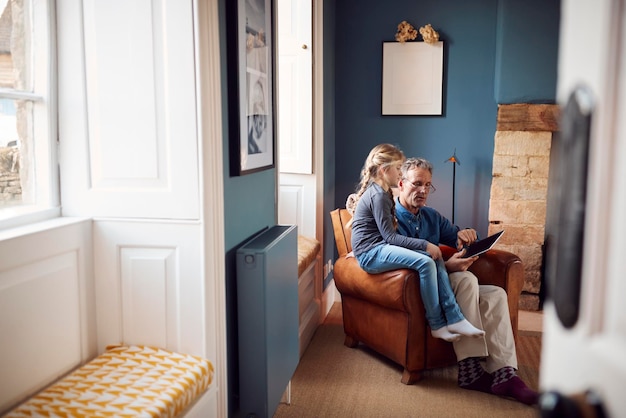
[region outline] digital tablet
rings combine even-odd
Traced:
[[[496,233],[481,240],[476,241],[466,247],[466,251],[462,258],[467,258],[476,256],[481,254],[487,251],[492,248],[499,239],[504,232],[504,230]]]

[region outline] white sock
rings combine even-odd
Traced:
[[[453,342],[458,341],[461,337],[461,335],[457,333],[453,333],[449,332],[448,328],[449,327],[445,326],[443,327],[433,331],[431,328],[431,333],[433,337],[442,339],[449,342]]]
[[[451,325],[448,325],[448,331],[466,336],[479,337],[484,336],[485,332],[475,327],[465,319],[461,320],[461,321]]]

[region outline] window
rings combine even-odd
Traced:
[[[54,2],[46,0],[0,0],[0,229],[59,215],[58,171],[56,167],[56,96],[54,45]]]

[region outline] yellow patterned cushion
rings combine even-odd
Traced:
[[[144,346],[109,346],[104,353],[25,402],[6,415],[8,417],[175,417],[194,401],[212,383],[214,368],[210,361],[197,357]]]
[[[321,246],[319,242],[315,239],[300,235],[298,237],[298,278],[313,261],[316,258]]]

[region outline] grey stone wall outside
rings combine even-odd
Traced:
[[[8,147],[0,147],[0,207],[5,207],[15,205],[21,203],[22,195],[21,183],[19,170],[19,166],[13,166],[13,156],[17,151],[16,149]]]

